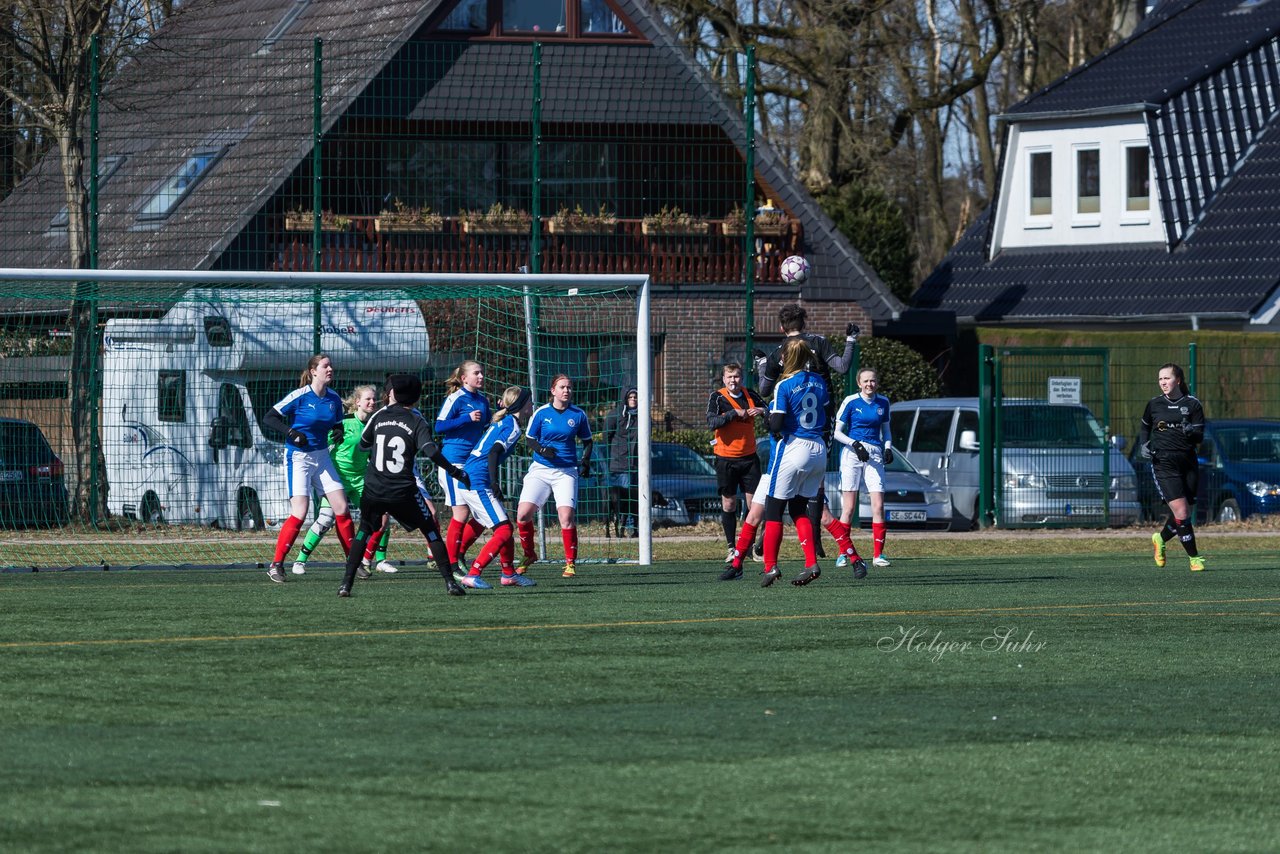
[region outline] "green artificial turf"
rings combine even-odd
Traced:
[[[1025,540],[1022,553],[976,559],[904,556],[860,583],[830,567],[809,587],[758,587],[754,563],[743,582],[718,583],[719,562],[582,567],[573,581],[540,564],[537,587],[445,596],[440,578],[421,570],[360,582],[352,599],[337,599],[338,570],[321,570],[276,586],[260,570],[0,573],[0,781],[0,851],[683,851],[781,849],[792,851],[1273,850],[1280,846],[1280,812],[1274,792],[1280,749],[1276,558],[1250,541],[1217,540],[1207,573],[1192,574],[1175,543],[1166,570],[1156,570],[1141,542],[1122,554],[1063,547],[1064,540]]]

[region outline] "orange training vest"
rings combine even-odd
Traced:
[[[713,449],[717,456],[735,458],[755,455],[757,445],[755,436],[753,420],[734,420],[714,431],[716,442]],[[737,403],[727,389],[722,387],[719,391],[730,403],[733,408],[740,412],[745,411]],[[744,388],[744,396],[749,408],[752,404],[752,393]]]

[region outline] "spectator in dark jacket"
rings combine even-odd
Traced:
[[[609,503],[610,516],[620,537],[624,526],[628,537],[636,537],[637,482],[638,470],[637,456],[638,438],[638,394],[636,388],[629,388],[615,410],[606,417],[604,424],[604,440],[609,449],[609,467],[610,479]]]

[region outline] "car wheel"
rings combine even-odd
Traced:
[[[1242,517],[1241,511],[1238,502],[1232,498],[1226,498],[1219,506],[1215,517],[1215,521],[1220,523],[1235,522],[1240,521]]]
[[[237,517],[236,524],[237,530],[261,530],[264,526],[264,520],[259,500],[255,492],[249,490],[245,490],[240,493],[237,503]]]
[[[163,524],[165,521],[158,497],[154,493],[148,492],[144,497],[141,503],[139,511],[139,518],[141,522],[148,523]]]

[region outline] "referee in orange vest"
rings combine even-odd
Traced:
[[[722,374],[723,386],[710,395],[707,412],[708,425],[712,429],[718,490],[722,500],[722,525],[727,545],[726,565],[734,560],[738,509],[737,494],[740,488],[749,507],[761,477],[761,466],[756,452],[755,419],[766,412],[765,404],[758,395],[743,385],[743,370],[740,364],[729,363],[724,366]]]

